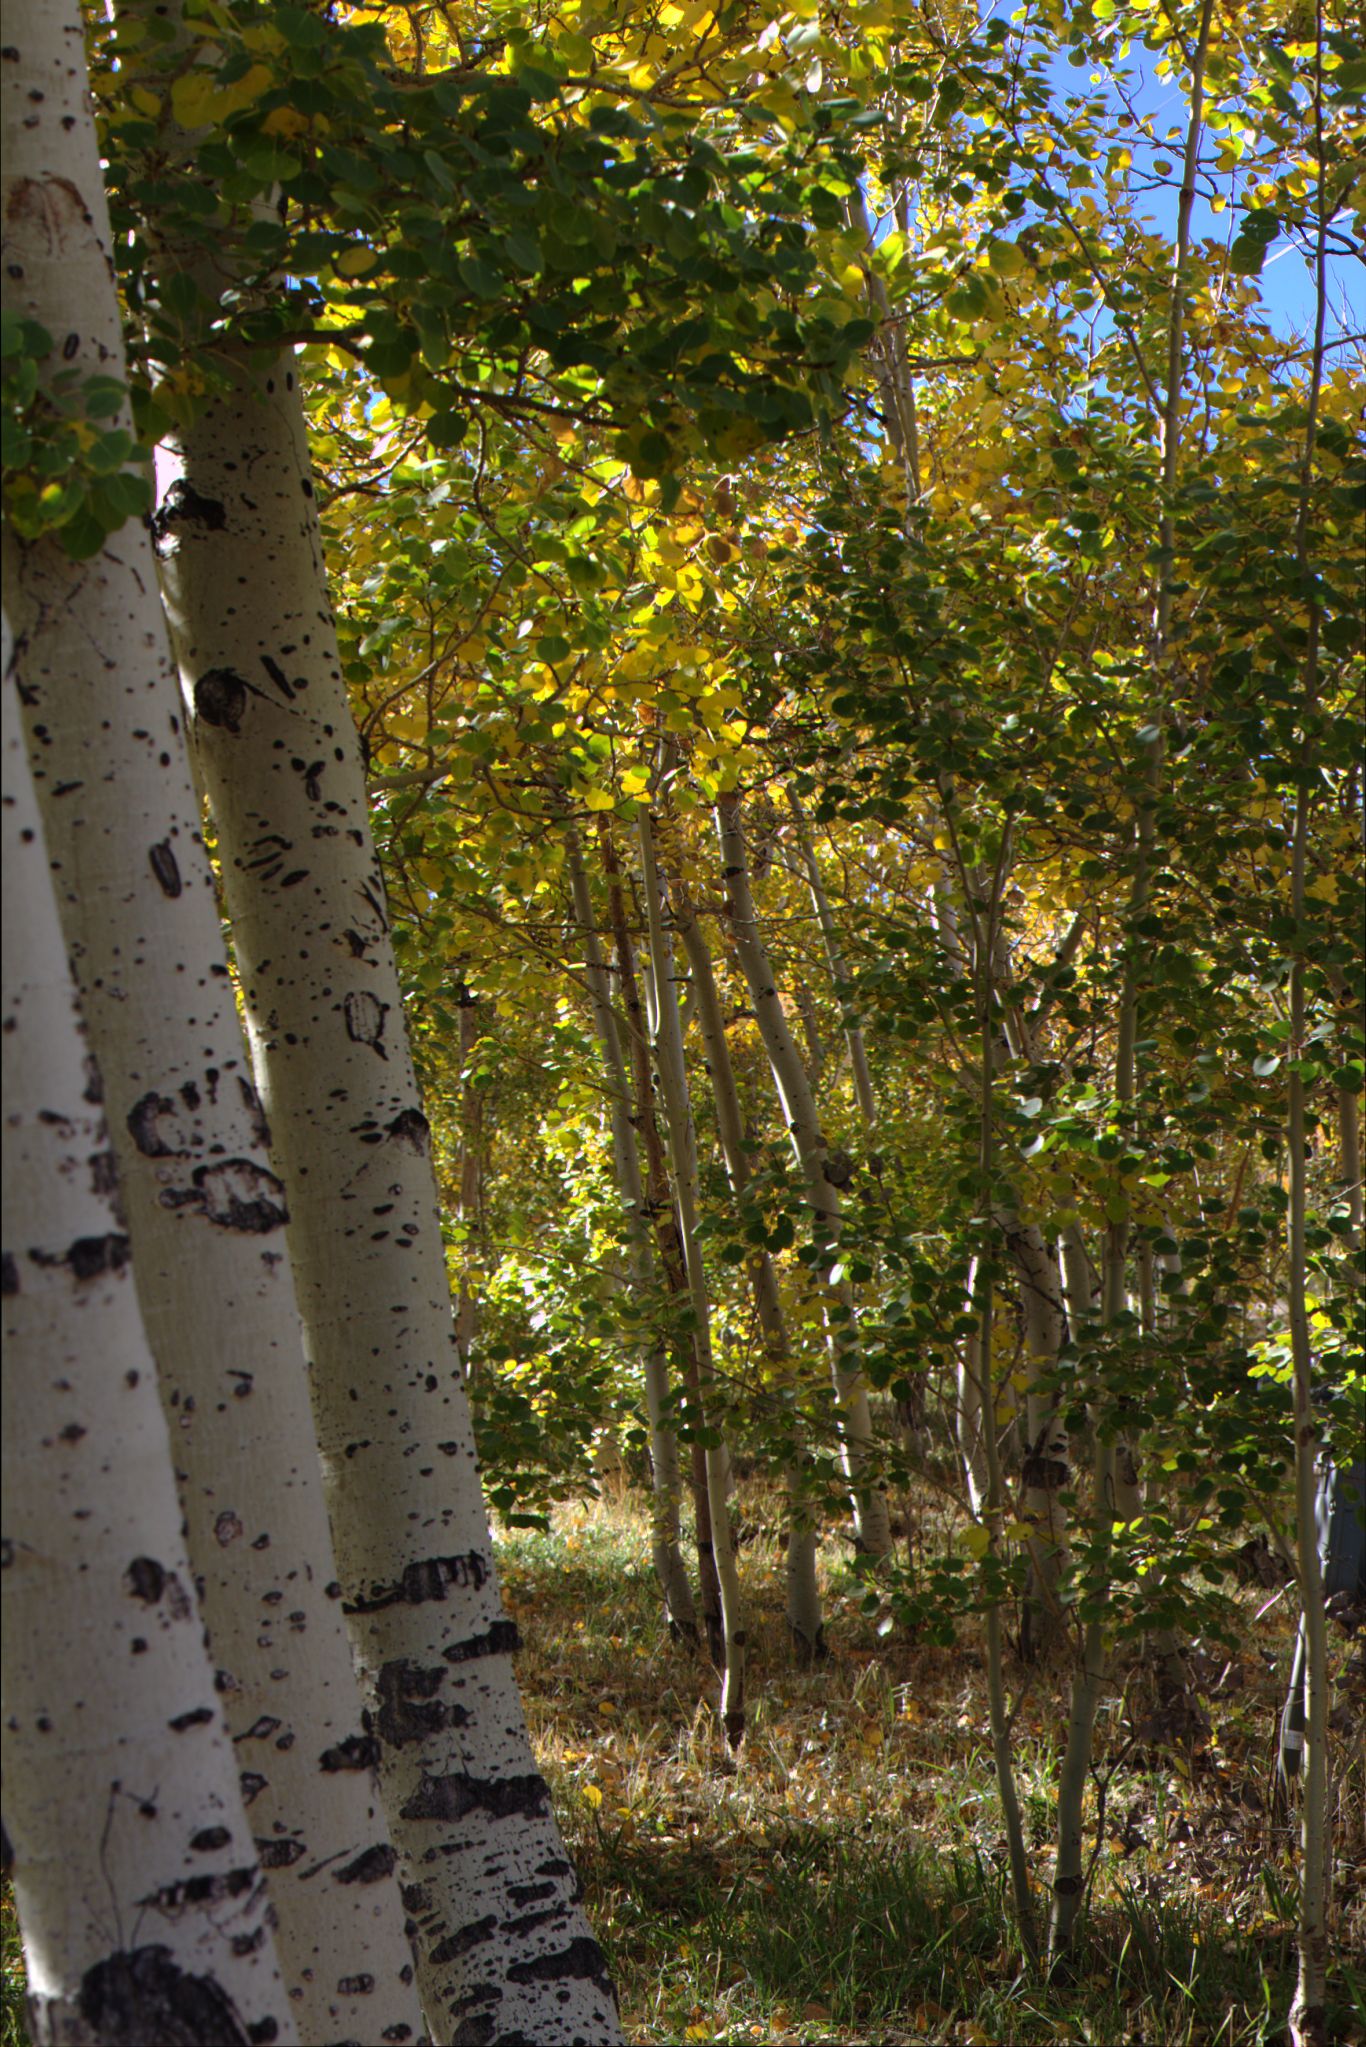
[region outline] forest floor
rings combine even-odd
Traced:
[[[670,1642],[654,1592],[645,1506],[638,1496],[559,1508],[549,1534],[521,1531],[498,1538],[505,1594],[525,1638],[518,1670],[535,1741],[584,1883],[590,1919],[609,1952],[633,2041],[908,2043],[1201,2043],[1229,2047],[1281,2041],[1294,1980],[1296,1883],[1290,1827],[1272,1812],[1274,1745],[1292,1649],[1291,1599],[1249,1589],[1238,1649],[1200,1659],[1210,1731],[1200,1742],[1160,1750],[1132,1739],[1153,1705],[1141,1672],[1110,1697],[1101,1718],[1098,1765],[1106,1795],[1088,1919],[1071,1981],[1046,1985],[1026,1971],[1010,1923],[981,1644],[971,1624],[948,1649],[878,1634],[837,1536],[822,1544],[830,1657],[813,1671],[796,1670],[785,1641],[781,1558],[765,1500],[740,1493],[749,1648],[749,1730],[737,1764],[724,1755],[707,1663]],[[1331,2039],[1366,2043],[1366,1755],[1352,1760],[1349,1734],[1335,1804],[1336,1891]],[[1016,1722],[1016,1766],[1024,1821],[1044,1905],[1065,1702],[1065,1672],[1038,1676]],[[1091,1786],[1086,1824],[1094,1842],[1098,1786]],[[1335,1633],[1334,1667],[1346,1666],[1350,1647]]]
[[[1088,1920],[1071,1980],[1045,1985],[1025,1969],[1010,1926],[981,1647],[970,1624],[949,1649],[877,1634],[839,1538],[822,1545],[831,1655],[813,1671],[795,1669],[785,1641],[781,1560],[767,1498],[741,1491],[742,1566],[750,1643],[749,1730],[738,1761],[727,1757],[713,1713],[716,1683],[704,1659],[670,1642],[654,1590],[645,1507],[637,1495],[557,1508],[549,1533],[522,1530],[497,1536],[505,1596],[525,1638],[518,1669],[534,1740],[583,1880],[590,1919],[610,1954],[629,2037],[636,2042],[968,2043],[1091,2042],[1097,2047],[1269,2047],[1281,2041],[1294,1975],[1295,1874],[1290,1829],[1272,1810],[1274,1739],[1291,1649],[1290,1600],[1249,1589],[1238,1651],[1202,1662],[1210,1734],[1194,1745],[1155,1749],[1132,1739],[1150,1705],[1140,1674],[1110,1697],[1100,1725],[1099,1782],[1108,1782]],[[1335,1965],[1329,2038],[1366,2047],[1366,1764],[1347,1737],[1335,1803]],[[1016,1724],[1016,1766],[1041,1902],[1046,1899],[1064,1676],[1042,1673],[1025,1698]],[[9,1886],[4,1887],[4,2047],[23,2047],[21,1962]],[[1091,1786],[1087,1830],[1095,1840],[1097,1785]],[[1334,1665],[1346,1665],[1348,1647],[1335,1635]]]

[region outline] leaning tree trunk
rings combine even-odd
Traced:
[[[702,1424],[706,1434],[705,1463],[707,1495],[721,1607],[722,1644],[720,1716],[731,1747],[739,1747],[745,1728],[745,1632],[741,1592],[727,1496],[728,1462],[723,1434],[715,1418],[715,1381],[709,1293],[698,1230],[698,1170],[695,1134],[676,987],[673,947],[664,919],[664,906],[650,813],[642,805],[637,823],[648,928],[656,1026],[656,1048],[692,1315]]]
[[[631,1091],[581,847],[575,826],[566,824],[565,840],[573,906],[599,1047],[603,1059],[618,1192],[626,1208],[630,1270],[642,1302],[654,1293],[655,1275],[650,1248],[646,1196],[641,1172],[637,1134],[631,1111]],[[666,1417],[670,1395],[666,1347],[653,1328],[642,1339],[642,1370],[645,1386],[651,1449],[653,1560],[671,1632],[695,1643],[698,1635],[696,1608],[679,1542],[679,1507],[682,1485],[677,1438]]]
[[[498,1590],[452,1313],[428,1139],[406,1033],[382,883],[371,839],[363,767],[346,697],[326,586],[303,412],[291,354],[258,378],[239,365],[233,398],[214,401],[180,440],[181,471],[160,517],[174,634],[219,838],[249,1026],[290,1210],[289,1240],[313,1370],[314,1399],[345,1608],[350,1615],[430,2022],[441,2037],[524,2034],[541,2042],[620,2038],[613,1993],[530,1748],[510,1655],[517,1642]]]
[[[757,919],[737,796],[727,794],[718,799],[717,813],[728,914],[738,954],[795,1153],[805,1179],[813,1226],[820,1249],[824,1287],[831,1298],[827,1312],[832,1366],[842,1421],[842,1454],[853,1497],[856,1535],[864,1552],[880,1557],[892,1547],[886,1496],[870,1479],[874,1440],[852,1288],[837,1273],[841,1207],[831,1155],[822,1132],[806,1072],[787,1025]]]
[[[278,1948],[296,2020],[305,2041],[424,2031],[388,1832],[375,1785],[334,1567],[285,1232],[285,1209],[235,1004],[183,734],[182,707],[159,596],[151,537],[134,519],[88,561],[73,562],[54,539],[7,551],[6,606],[18,635],[16,665],[65,932],[105,1090],[145,1323],[171,1417],[186,1536],[262,1861],[272,1872]],[[6,262],[11,303],[64,340],[58,367],[122,376],[123,352],[98,149],[86,95],[76,8],[43,10],[33,70],[5,65]],[[20,87],[41,74],[37,100]]]
[[[797,832],[799,847],[835,993],[841,1012],[843,1029],[849,1054],[855,1095],[863,1122],[870,1137],[877,1126],[877,1109],[861,1022],[848,1002],[849,986],[839,935],[824,885],[812,833],[796,790],[789,788],[788,798]]]
[[[671,886],[677,928],[691,967],[693,997],[707,1055],[721,1147],[732,1192],[742,1202],[751,1178],[744,1119],[730,1055],[710,950],[694,909],[680,881]],[[816,1571],[817,1528],[803,1484],[803,1455],[794,1411],[794,1446],[787,1475],[788,1519],[785,1565],[787,1622],[799,1661],[812,1662],[827,1654]],[[793,1393],[791,1353],[775,1268],[769,1252],[763,1249],[750,1261],[756,1312],[767,1358],[784,1391]]]
[[[666,1288],[675,1303],[686,1305],[689,1286],[666,1157],[655,1112],[649,1041],[636,975],[635,952],[627,921],[620,872],[607,821],[601,818],[600,835],[624,1020],[630,1052],[635,1098],[633,1125],[644,1153],[645,1212],[653,1219],[658,1263]],[[705,1448],[696,1434],[690,1444],[690,1489],[693,1501],[701,1615],[712,1660],[719,1672],[724,1659],[724,1632],[719,1581],[713,1547]],[[696,1349],[690,1333],[683,1333],[678,1343],[679,1369],[694,1412],[700,1404],[699,1373]]]
[[[296,2040],[271,1936],[272,1915],[237,1780],[238,1760],[223,1724],[184,1543],[155,1365],[138,1309],[97,1080],[81,1028],[20,729],[6,622],[3,695],[3,1260],[3,1480],[5,1818],[27,1959],[29,2026],[36,2047],[99,2047],[115,2042]],[[14,11],[6,25],[25,58],[25,76],[79,94],[84,61],[78,22],[51,18],[63,67],[30,61],[47,36]]]

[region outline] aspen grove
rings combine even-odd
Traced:
[[[1366,1076],[1362,319],[1366,41],[1340,0],[1036,0],[1012,12],[939,0],[556,0],[7,0],[0,67],[4,146],[4,1533],[5,2047],[742,2040],[1366,2042],[1366,1392],[1360,1103]]]

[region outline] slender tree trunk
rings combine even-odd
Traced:
[[[483,1231],[484,1093],[466,1077],[461,1084],[458,1172],[457,1217],[461,1230],[460,1264],[455,1325],[456,1342],[467,1379],[471,1375],[479,1315],[477,1280],[479,1276],[479,1248]],[[463,1072],[467,1068],[479,1038],[478,1003],[467,985],[459,990],[459,1047]]]
[[[737,1201],[742,1200],[751,1177],[744,1119],[730,1055],[710,950],[696,913],[680,881],[672,887],[676,927],[690,963],[693,995],[706,1052],[716,1108],[718,1132],[729,1181]],[[803,1484],[800,1436],[787,1474],[788,1522],[785,1564],[787,1624],[800,1661],[815,1661],[826,1654],[816,1564],[817,1530]],[[752,1260],[750,1268],[759,1325],[770,1368],[787,1389],[792,1381],[791,1353],[773,1260],[765,1249]]]
[[[360,757],[343,685],[321,551],[304,418],[291,355],[258,379],[239,366],[233,397],[214,401],[180,440],[181,473],[160,516],[166,581],[184,686],[217,823],[249,1026],[291,1212],[289,1237],[307,1342],[340,1580],[352,1628],[417,1950],[424,2005],[438,2037],[489,2029],[551,2043],[620,2037],[614,1996],[530,1749],[511,1659],[517,1639],[498,1590],[453,1322],[427,1130],[409,1050]]]
[[[7,621],[3,631],[3,1122],[6,1135],[3,1211],[3,1480],[5,1811],[27,1959],[29,2028],[36,2047],[99,2047],[106,2042],[297,2040],[271,1937],[271,1914],[195,1600],[152,1353],[139,1314],[95,1066],[86,1051],[22,738]],[[84,54],[74,6],[64,23],[55,7],[38,21],[7,18],[30,84],[83,107]]]
[[[720,1716],[731,1747],[739,1747],[745,1728],[745,1630],[742,1600],[727,1497],[728,1463],[723,1432],[717,1419],[709,1292],[698,1231],[698,1172],[696,1142],[677,994],[673,948],[664,917],[664,905],[650,812],[642,805],[636,820],[647,915],[656,1025],[656,1051],[676,1190],[697,1360],[701,1419],[706,1434],[705,1467],[714,1554],[720,1595],[723,1653]]]
[[[835,993],[840,1006],[856,1101],[867,1132],[871,1135],[877,1126],[877,1107],[861,1024],[848,1002],[848,978],[837,929],[824,884],[809,824],[797,793],[789,787],[788,798],[797,833],[798,843]]]
[[[272,1872],[278,1949],[301,2037],[316,2042],[399,2028],[411,2040],[424,2030],[387,1828],[374,1780],[333,1559],[285,1232],[285,1206],[234,1000],[184,738],[180,699],[146,526],[132,520],[92,560],[74,563],[54,540],[6,550],[6,604],[18,636],[16,667],[66,937],[105,1089],[143,1312],[171,1422],[186,1536],[262,1861]],[[5,65],[6,257],[10,302],[65,339],[57,367],[122,376],[123,351],[98,148],[85,90],[78,13],[54,4],[31,51],[43,85],[34,99]]]
[[[565,825],[565,839],[573,905],[596,1032],[604,1066],[618,1190],[627,1212],[628,1246],[631,1274],[642,1301],[652,1298],[657,1280],[650,1248],[647,1200],[641,1173],[637,1128],[632,1116],[631,1090],[579,838],[573,824]],[[666,1419],[670,1397],[666,1347],[653,1329],[643,1338],[641,1364],[646,1391],[652,1470],[652,1541],[654,1565],[671,1631],[695,1643],[698,1638],[696,1607],[679,1543],[679,1508],[682,1486],[677,1437]]]
[[[688,1290],[684,1256],[666,1159],[655,1112],[648,1032],[639,991],[634,948],[626,916],[620,871],[606,819],[600,824],[600,843],[608,887],[608,899],[635,1090],[636,1110],[634,1124],[645,1153],[645,1212],[653,1219],[658,1263],[668,1291],[676,1303],[686,1303]],[[689,1446],[691,1494],[693,1498],[701,1614],[712,1659],[719,1673],[725,1654],[720,1585],[714,1553],[704,1445],[695,1436]],[[700,1406],[698,1362],[692,1336],[684,1334],[678,1346],[679,1369],[695,1415]]]
[[[720,797],[717,813],[729,921],[795,1154],[805,1179],[814,1230],[821,1249],[821,1275],[829,1300],[826,1312],[833,1371],[842,1420],[842,1454],[853,1497],[856,1535],[863,1550],[875,1556],[885,1555],[892,1546],[886,1496],[870,1479],[874,1440],[852,1288],[840,1274],[838,1255],[841,1208],[838,1190],[828,1171],[829,1156],[806,1073],[787,1026],[758,923],[750,882],[737,796]]]

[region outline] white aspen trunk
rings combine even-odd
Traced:
[[[631,1091],[579,837],[571,823],[564,832],[575,922],[606,1080],[617,1188],[627,1211],[630,1267],[636,1285],[646,1298],[654,1290],[656,1278],[650,1245],[646,1195],[641,1171],[637,1133],[631,1114]],[[676,1434],[665,1419],[670,1396],[666,1347],[653,1332],[642,1345],[642,1371],[645,1384],[652,1469],[652,1556],[671,1632],[692,1642],[698,1639],[696,1606],[680,1546],[681,1468]]]
[[[174,635],[218,832],[253,1049],[290,1207],[289,1239],[307,1344],[340,1582],[352,1626],[430,2024],[440,2040],[524,2035],[544,2044],[621,2038],[614,1998],[527,1736],[511,1655],[517,1639],[499,1594],[452,1314],[428,1138],[409,1049],[358,744],[347,702],[328,599],[302,406],[288,353],[258,380],[241,368],[234,397],[211,404],[180,442],[182,470],[160,517]]]
[[[745,1631],[743,1606],[727,1496],[729,1464],[723,1433],[714,1420],[714,1372],[709,1293],[698,1232],[698,1171],[696,1142],[677,994],[673,949],[665,922],[661,883],[649,810],[640,807],[637,824],[647,914],[656,1029],[655,1042],[693,1321],[703,1424],[708,1436],[705,1456],[707,1494],[720,1599],[723,1640],[720,1715],[730,1746],[739,1747],[745,1728]]]
[[[484,1124],[482,1091],[465,1080],[461,1088],[457,1213],[462,1232],[455,1329],[457,1345],[467,1379],[472,1371],[473,1349],[479,1321],[479,1305],[475,1282],[478,1265],[475,1245],[482,1235]],[[462,1069],[467,1065],[479,1037],[477,1003],[469,989],[462,986],[459,996],[459,1045]]]
[[[1060,1498],[1072,1479],[1070,1448],[1057,1393],[1041,1387],[1041,1375],[1054,1369],[1062,1346],[1063,1306],[1061,1279],[1052,1253],[1037,1224],[1023,1224],[1013,1212],[1005,1220],[1006,1241],[1018,1274],[1023,1301],[1026,1359],[1025,1442],[1021,1476],[1024,1517],[1033,1531],[1029,1541],[1031,1573],[1024,1605],[1021,1648],[1025,1660],[1047,1653],[1057,1640],[1062,1618],[1057,1595],[1058,1583],[1068,1561],[1069,1536],[1067,1512]]]
[[[754,907],[737,796],[729,795],[718,799],[717,820],[730,925],[793,1147],[807,1186],[809,1208],[822,1253],[823,1279],[838,1318],[827,1317],[832,1365],[842,1421],[842,1457],[853,1495],[856,1534],[861,1547],[874,1556],[886,1555],[892,1546],[886,1495],[868,1479],[874,1443],[853,1292],[847,1281],[836,1278],[841,1208],[838,1190],[826,1171],[828,1152],[805,1070],[787,1027]]]
[[[956,1437],[972,1514],[976,1521],[983,1520],[988,1486],[987,1464],[984,1437],[986,1424],[984,1402],[983,1333],[979,1317],[974,1319],[973,1331],[962,1339],[957,1362],[954,1417]],[[978,1291],[978,1260],[974,1257],[969,1266],[966,1306],[971,1313]]]
[[[841,1012],[856,1101],[867,1133],[871,1136],[877,1128],[877,1107],[861,1024],[847,1001],[848,979],[838,932],[821,874],[813,837],[803,808],[794,789],[788,789],[788,799],[795,826],[809,890],[821,933],[827,962]]]
[[[737,1199],[742,1198],[751,1178],[744,1119],[729,1051],[710,950],[696,913],[680,882],[671,887],[677,929],[690,964],[693,994],[711,1078],[721,1147],[731,1188]],[[785,1562],[786,1618],[799,1659],[810,1663],[826,1654],[816,1560],[818,1532],[803,1489],[799,1454],[786,1479],[789,1505]],[[776,1371],[791,1380],[791,1351],[773,1261],[765,1249],[751,1263],[757,1315],[767,1355]]]
[[[369,2035],[416,2040],[424,2031],[390,1845],[340,1606],[285,1232],[285,1206],[234,1000],[183,732],[183,715],[148,531],[132,520],[90,561],[74,563],[54,540],[7,550],[6,607],[18,634],[16,665],[63,923],[106,1096],[144,1319],[170,1416],[188,1545],[262,1865],[271,1869],[279,1954],[300,2034],[306,2043]],[[57,365],[122,377],[124,365],[107,214],[75,5],[40,9],[20,66],[4,66],[6,262],[11,303],[64,339]]]
[[[3,653],[3,1210],[3,1695],[5,1812],[27,1963],[29,2031],[36,2047],[131,2047],[133,2042],[292,2042],[298,2039],[274,1952],[269,1904],[196,1606],[154,1362],[139,1312],[94,1065],[87,1055],[22,738],[7,621]],[[83,74],[84,54],[75,13],[62,25],[54,9],[47,25],[66,54],[63,75]],[[24,53],[26,81],[54,80],[54,67],[30,63],[40,39],[14,8],[6,25]]]

